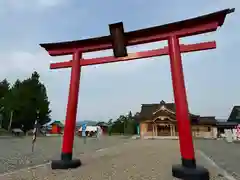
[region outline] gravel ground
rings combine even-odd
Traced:
[[[22,138],[0,138],[0,174],[36,165],[46,163],[53,159],[59,159],[61,151],[61,137],[41,137],[37,138],[37,140],[34,152],[32,153],[31,137],[26,137]],[[97,140],[93,138],[88,138],[87,143],[88,144],[84,144],[82,139],[78,137],[75,138],[74,149],[74,156],[80,156],[78,155],[90,151],[94,151],[101,148],[104,148],[128,141],[128,139],[122,137],[118,137],[114,136],[115,137],[106,137],[100,140]]]
[[[49,180],[106,180],[129,180],[127,179],[136,180],[172,180],[174,179],[171,174],[171,166],[176,163],[180,163],[180,159],[178,141],[174,140],[129,140],[122,143],[117,143],[113,146],[97,151],[79,155],[82,160],[83,164],[81,168],[70,170],[56,170],[54,171],[50,169],[49,165],[39,167],[25,170],[17,171],[17,172],[2,176],[0,174],[0,180]],[[202,156],[198,153],[196,153],[197,162],[209,169],[212,180],[226,180],[218,169],[214,167]],[[107,140],[102,140],[101,143],[107,143],[102,141],[109,141]]]
[[[229,172],[229,173],[237,179],[240,179],[240,168],[239,164],[240,156],[240,144],[230,143],[225,142],[227,141],[221,140],[196,140],[195,143],[197,149],[199,149],[212,159],[218,165],[222,168]]]

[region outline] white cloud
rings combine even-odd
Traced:
[[[54,7],[59,5],[63,5],[61,4],[66,3],[66,0],[37,0],[38,4],[42,6],[49,7]]]
[[[17,72],[21,74],[29,74],[35,70],[41,73],[49,73],[50,63],[67,61],[71,59],[71,56],[67,56],[53,57],[49,56],[47,52],[42,49],[34,53],[35,52],[23,51],[17,51],[5,54],[0,54],[1,59],[4,59],[4,61],[1,61],[1,67],[5,67],[0,73],[3,77],[3,75],[7,76],[12,74],[13,72]],[[143,67],[147,65],[149,60],[139,60],[136,64],[135,62],[133,67],[130,63],[133,61],[124,62],[120,63],[112,63],[105,65],[95,65],[85,68],[85,73],[90,75],[91,77],[96,76],[103,76],[111,74],[123,74],[130,73]],[[153,43],[145,45],[136,46],[128,48],[128,52],[137,52],[142,51],[159,48],[161,48],[166,44],[160,43]],[[90,58],[108,56],[112,56],[112,50],[107,50],[107,51],[91,53],[84,54],[83,56],[85,59]],[[126,64],[130,64],[127,67]]]
[[[68,1],[65,0],[1,0],[0,3],[0,12],[5,12],[21,10],[31,10],[35,9],[53,7],[61,5]]]
[[[35,70],[42,71],[47,67],[46,61],[44,60],[45,58],[43,53],[39,53],[35,54],[28,52],[20,51],[16,51],[18,52],[14,52],[7,54],[2,54],[0,55],[1,59],[4,59],[4,61],[1,61],[1,67],[5,67],[4,68],[0,73],[3,75],[8,76],[14,75],[15,77],[15,74],[12,74],[17,72],[22,75],[28,74]]]
[[[53,111],[52,116],[56,118],[64,117],[64,111],[66,106],[65,104],[67,99],[68,91],[69,78],[70,74],[69,71],[61,71],[58,73],[50,70],[49,67],[51,61],[61,61],[65,59],[69,59],[69,57],[60,57],[56,58],[50,57],[47,53],[42,50],[36,53],[21,51],[14,52],[6,54],[0,54],[0,60],[1,58],[0,64],[1,68],[0,75],[1,79],[6,78],[12,83],[13,83],[18,79],[22,80],[30,76],[33,71],[39,72],[41,80],[46,86],[51,104],[51,107]],[[61,102],[58,101],[61,96]]]

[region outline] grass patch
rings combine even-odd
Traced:
[[[11,133],[4,129],[0,128],[0,136],[10,135]]]

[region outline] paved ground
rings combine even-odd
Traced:
[[[240,144],[230,143],[225,142],[227,141],[221,140],[197,140],[195,144],[197,148],[204,152],[204,153],[216,162],[216,164],[227,171],[235,177],[239,179],[240,179],[240,167],[239,163],[240,159]]]
[[[178,141],[174,140],[126,140],[115,138],[110,138],[106,139],[102,139],[101,143],[97,142],[91,144],[104,144],[105,149],[90,152],[82,154],[76,154],[76,156],[80,157],[83,163],[83,166],[77,169],[69,170],[58,170],[52,171],[49,166],[49,164],[30,169],[21,170],[0,176],[0,180],[31,180],[35,179],[48,180],[78,180],[107,180],[111,179],[118,180],[125,180],[129,179],[134,180],[172,180],[171,169],[172,164],[180,163]],[[197,151],[196,156],[198,163],[209,169],[211,174],[211,179],[222,180],[227,180],[223,175],[221,171],[213,166],[202,156]],[[47,146],[51,146],[54,144],[52,143]],[[110,145],[110,141],[114,142]]]
[[[37,138],[36,146],[33,154],[32,151],[32,146],[31,141],[32,141],[31,137],[25,137],[21,139],[17,138],[0,138],[0,174],[19,169],[40,164],[48,162],[53,159],[59,159],[61,151],[61,137],[42,137]],[[98,140],[92,138],[88,138],[86,146],[82,139],[76,136],[74,146],[74,155],[77,156],[80,154],[90,151],[94,151],[98,149],[105,148],[116,144],[120,144],[129,140],[122,137],[107,137],[102,140],[98,141]]]

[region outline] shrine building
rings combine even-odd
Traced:
[[[140,129],[140,135],[141,137],[150,136],[178,136],[178,133],[176,117],[175,103],[167,103],[164,101],[159,102],[161,103],[155,104],[142,104],[141,110],[136,119],[139,123]],[[215,116],[210,116],[202,117],[198,115],[193,114],[189,112],[189,115],[192,127],[192,133],[194,137],[202,137],[207,138],[216,137],[217,131],[216,123],[217,123]]]

